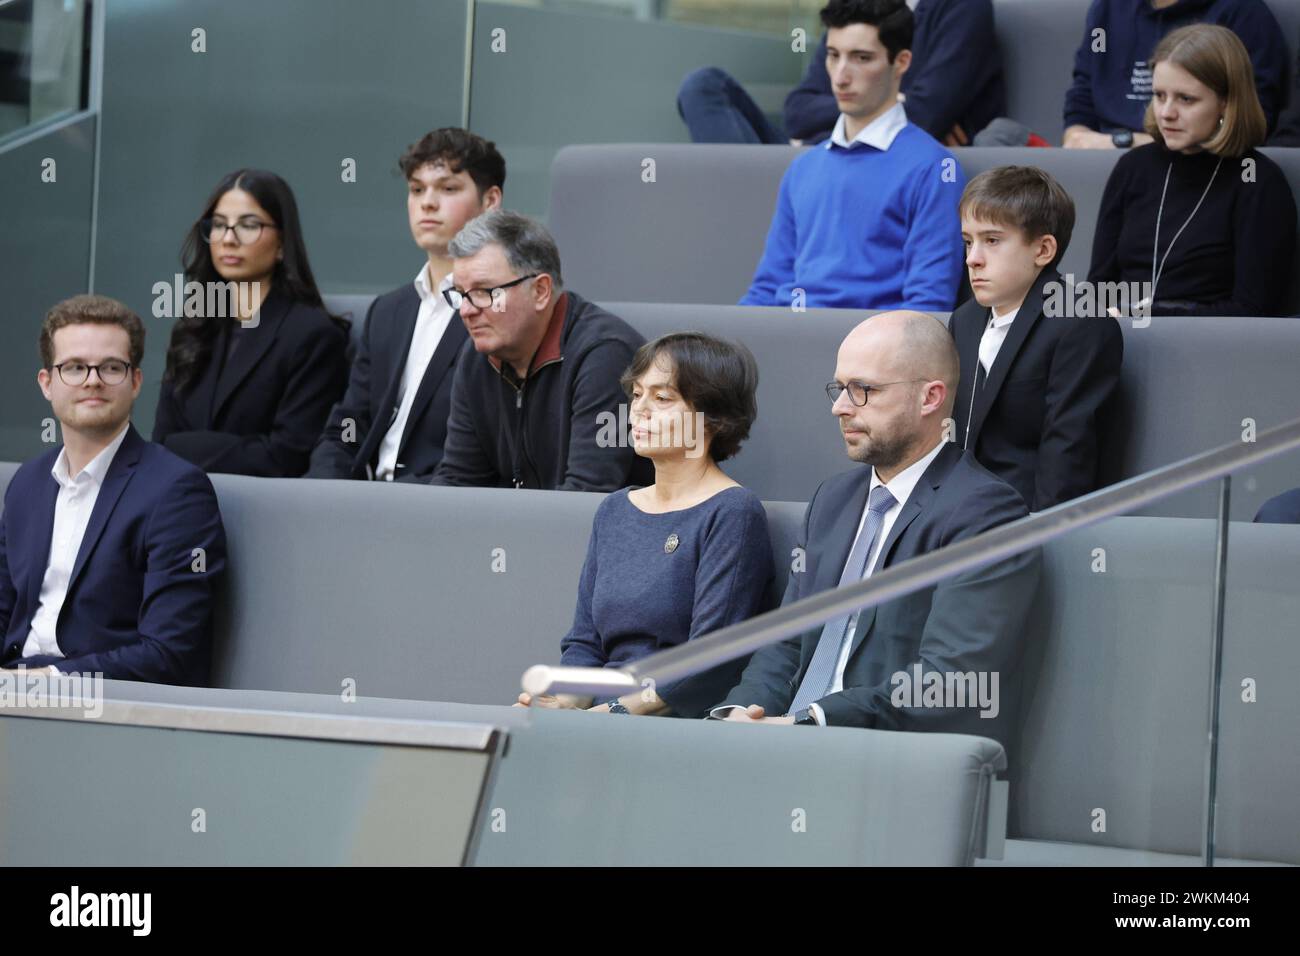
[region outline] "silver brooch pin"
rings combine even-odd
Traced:
[[[676,550],[679,544],[679,538],[677,534],[673,533],[667,537],[664,547],[664,552],[670,554]]]

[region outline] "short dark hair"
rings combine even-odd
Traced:
[[[410,180],[419,168],[427,164],[444,164],[452,174],[465,170],[474,182],[480,197],[493,186],[503,189],[506,176],[506,162],[494,143],[461,128],[447,127],[433,130],[408,147],[399,160],[399,165],[405,177]]]
[[[752,354],[745,346],[698,332],[691,331],[669,333],[643,345],[636,352],[620,383],[630,398],[635,383],[662,354],[673,363],[673,385],[692,410],[703,415],[706,432],[710,439],[709,455],[714,462],[721,462],[735,455],[747,437],[757,414],[756,392],[758,380],[757,364]]]
[[[841,28],[852,24],[863,23],[877,27],[881,44],[886,48],[889,61],[893,62],[900,51],[912,49],[914,26],[914,15],[904,0],[831,0],[819,13],[822,24],[827,28]]]
[[[1045,171],[1036,167],[1010,165],[988,170],[971,179],[965,188],[959,204],[959,215],[969,214],[975,218],[1021,230],[1030,239],[1052,234],[1057,242],[1057,256],[1048,267],[1057,266],[1069,245],[1075,221],[1075,205],[1069,194],[1057,180]]]
[[[39,348],[42,367],[48,369],[54,365],[54,353],[53,336],[56,331],[67,326],[79,324],[94,324],[117,325],[127,332],[129,340],[129,360],[132,366],[138,368],[144,359],[145,329],[140,317],[120,301],[101,295],[85,294],[72,297],[56,303],[47,313],[42,324],[39,340]]]

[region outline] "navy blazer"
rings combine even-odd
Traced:
[[[984,568],[956,576],[862,612],[854,632],[841,691],[817,700],[829,724],[895,730],[969,733],[994,738],[1007,747],[1019,694],[1017,673],[1026,637],[1024,625],[1037,588],[1041,558],[1036,548]],[[897,517],[880,552],[876,569],[890,567],[1025,516],[1028,511],[1017,492],[956,445],[947,442],[926,470]],[[800,545],[805,553],[805,569],[790,574],[783,605],[837,587],[866,503],[872,468],[858,467],[822,482],[808,506]],[[821,626],[756,652],[724,704],[762,705],[769,717],[786,714],[823,631]],[[982,718],[978,708],[896,707],[891,700],[894,673],[911,673],[917,661],[928,671],[998,673],[998,715]]]
[[[152,439],[206,471],[272,477],[299,477],[307,470],[310,453],[331,408],[343,392],[347,378],[347,333],[321,308],[294,301],[273,289],[261,307],[258,326],[241,333],[242,340],[228,363],[223,360],[234,321],[224,322],[213,344],[212,356],[199,377],[182,393],[177,393],[169,381],[162,384]]]
[[[1100,457],[1114,419],[1124,342],[1118,322],[1111,317],[1083,318],[1044,314],[1045,286],[1056,281],[1062,305],[1071,294],[1055,270],[1045,269],[1033,286],[1012,323],[984,383],[971,404],[979,347],[991,311],[971,299],[954,311],[949,323],[960,357],[961,377],[954,408],[955,442],[971,450],[983,465],[1017,489],[1032,511],[1040,511],[1095,490],[1102,485]]]
[[[398,394],[419,312],[420,298],[413,283],[409,283],[377,298],[371,305],[353,364],[345,395],[329,414],[328,421],[312,453],[308,477],[366,479],[376,466],[379,448],[398,411]],[[399,443],[394,480],[421,481],[430,478],[443,456],[456,362],[468,334],[458,312],[454,314],[425,371]],[[344,420],[353,422],[352,442],[345,441]]]
[[[226,541],[215,493],[206,474],[156,444],[148,443],[130,426],[105,476],[73,567],[67,594],[56,625],[56,638],[65,657],[37,656],[25,659],[30,668],[53,664],[65,673],[102,673],[105,678],[194,685],[206,684],[210,665],[213,593],[226,564]],[[50,471],[61,449],[55,448],[21,466],[7,487],[0,523],[0,666],[12,666],[21,658],[48,564],[58,486]]]

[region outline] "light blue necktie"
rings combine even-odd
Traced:
[[[796,713],[827,694],[832,686],[836,667],[849,622],[855,615],[851,613],[830,620],[825,625],[807,670],[788,712]],[[896,503],[896,499],[883,484],[871,490],[866,518],[845,564],[840,580],[840,586],[860,581],[866,574],[868,561],[883,521],[884,514]]]

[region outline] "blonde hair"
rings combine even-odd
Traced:
[[[1222,122],[1212,136],[1200,145],[1208,152],[1221,156],[1239,156],[1264,142],[1267,134],[1267,121],[1257,95],[1252,65],[1245,47],[1234,32],[1222,26],[1203,24],[1194,24],[1172,31],[1161,40],[1150,58],[1152,71],[1159,62],[1168,62],[1180,67],[1211,90],[1224,101]],[[1164,142],[1155,118],[1154,96],[1147,106],[1143,128],[1160,144]]]

